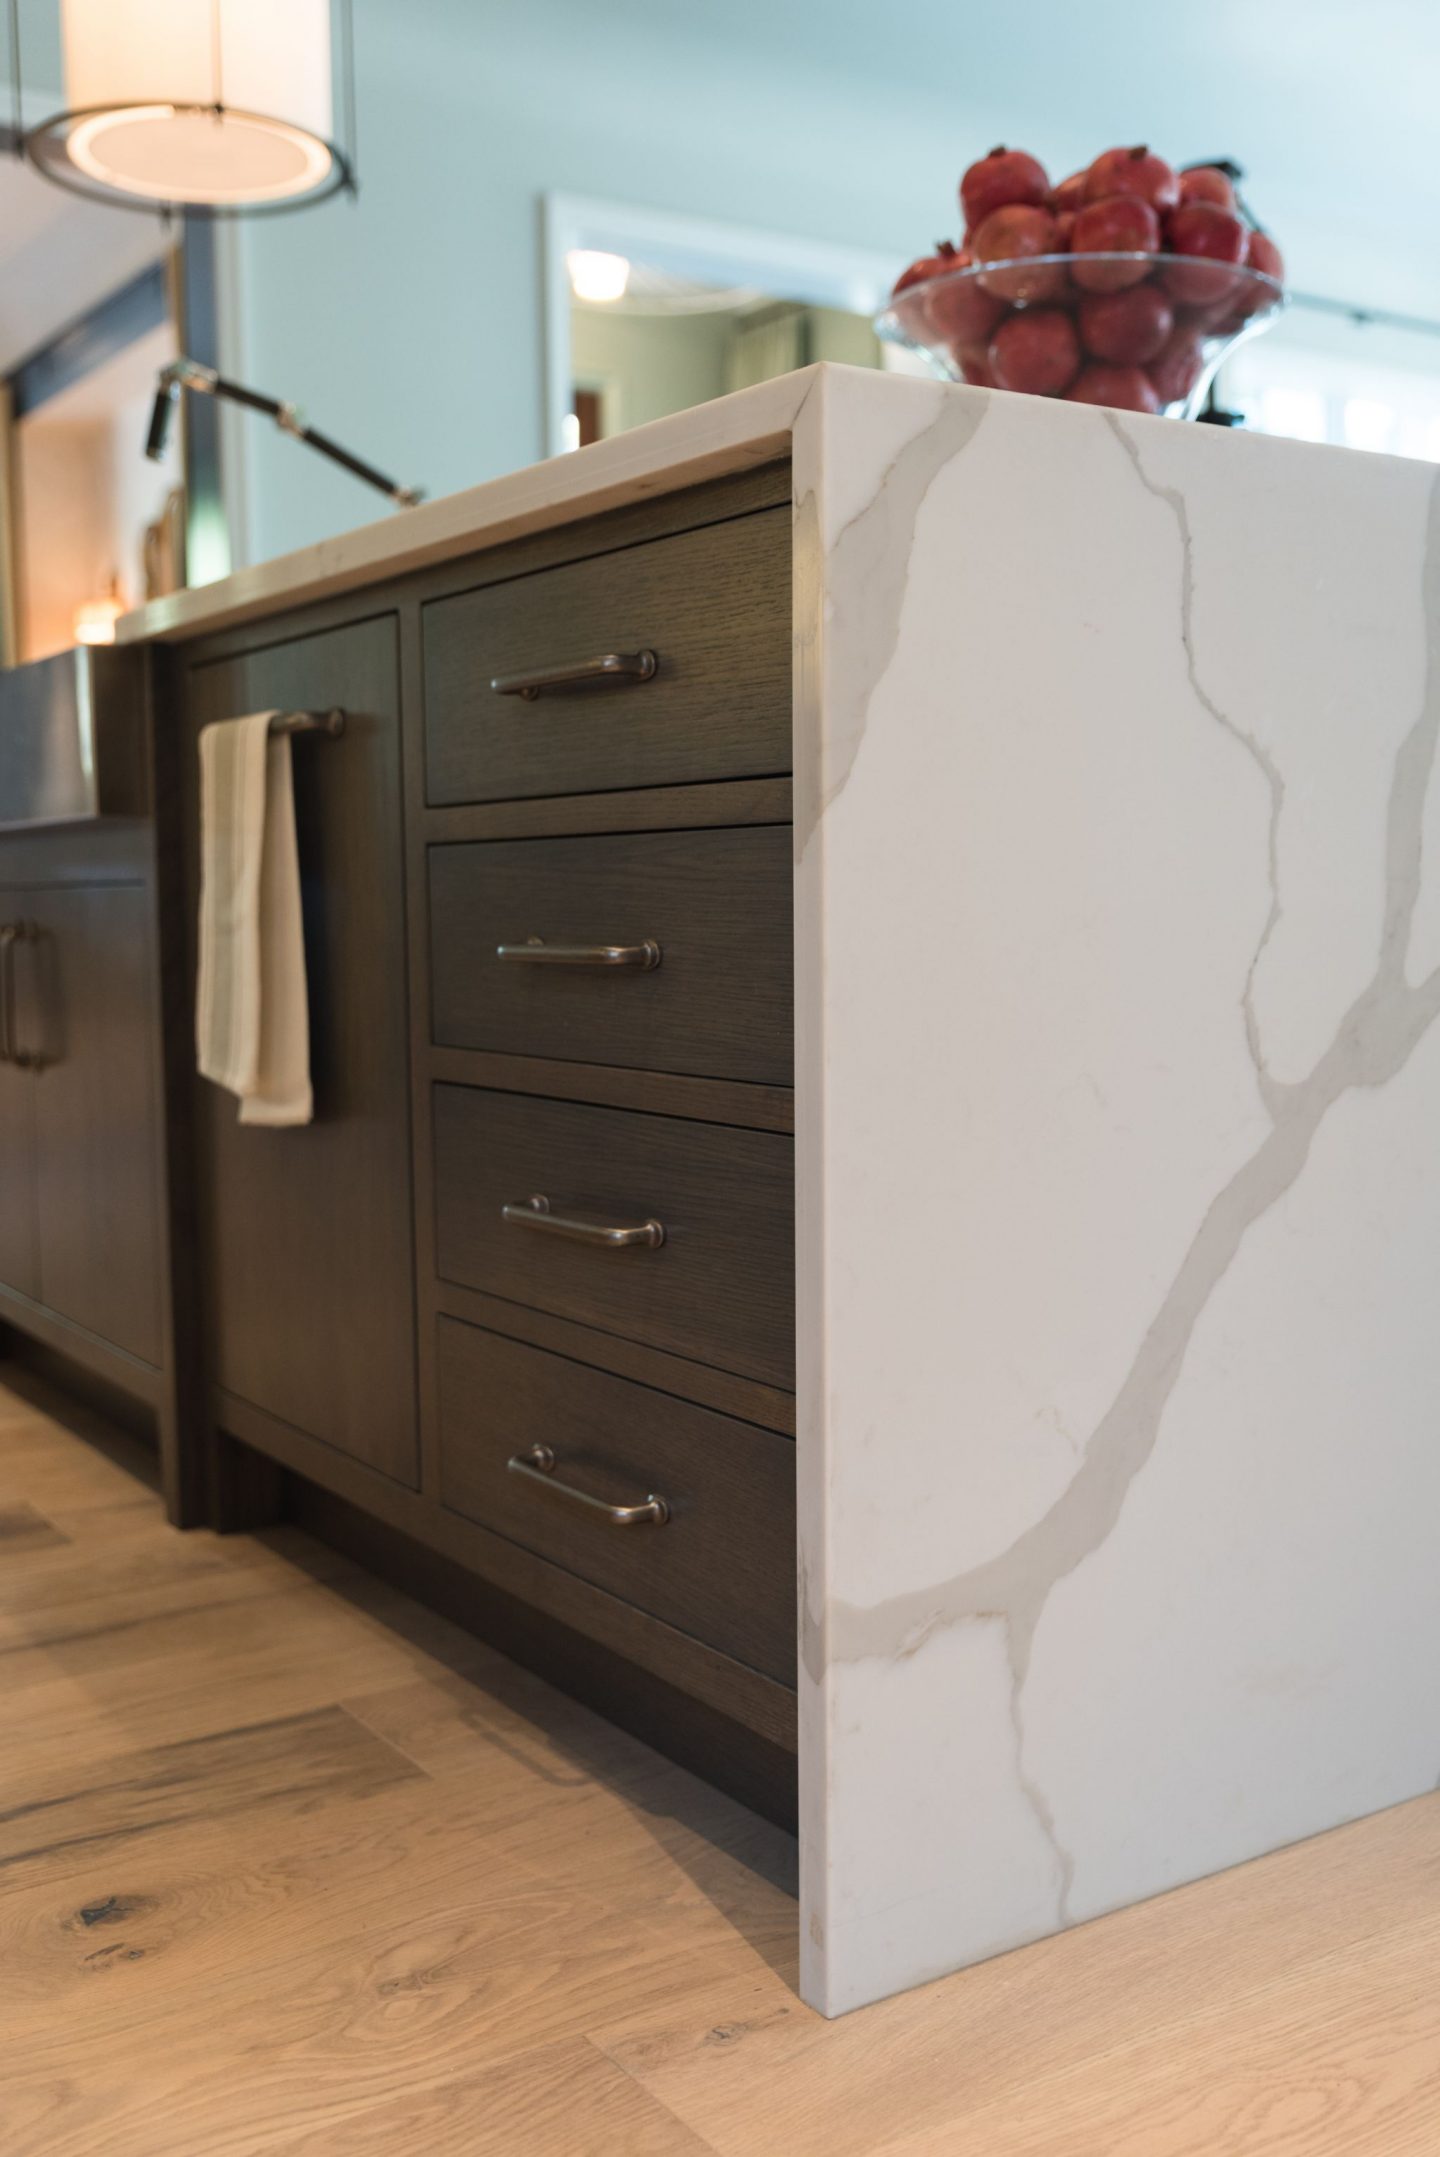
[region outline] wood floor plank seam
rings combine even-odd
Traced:
[[[343,1787],[348,1779],[369,1787],[424,1776],[424,1771],[336,1705],[322,1710],[236,1726],[221,1733],[178,1740],[164,1747],[114,1759],[103,1778],[93,1769],[91,1782],[0,1810],[0,1873],[39,1857],[157,1833],[193,1817],[217,1817],[247,1805],[280,1803],[299,1797],[318,1800],[329,1786]],[[7,1828],[69,1814],[75,1831],[7,1849]],[[362,1743],[353,1762],[345,1761],[342,1748],[351,1732]],[[277,1774],[269,1784],[264,1778],[267,1750],[274,1758]],[[286,1758],[290,1746],[298,1746],[299,1758]],[[91,1825],[87,1807],[100,1817]]]

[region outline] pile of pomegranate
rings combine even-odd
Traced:
[[[908,338],[947,353],[966,382],[1150,413],[1182,405],[1203,374],[1206,343],[1232,336],[1254,314],[1272,309],[1284,279],[1283,259],[1273,240],[1243,214],[1229,176],[1215,165],[1178,171],[1145,145],[1107,150],[1054,187],[1037,158],[1001,145],[969,167],[959,185],[965,237],[958,248],[948,241],[907,267],[895,285],[891,308]]]

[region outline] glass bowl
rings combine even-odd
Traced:
[[[1235,346],[1269,326],[1285,303],[1282,285],[1266,274],[1197,257],[1158,253],[1064,253],[966,266],[909,286],[894,296],[874,324],[881,338],[922,351],[943,378],[1181,418],[1196,418],[1218,365]]]

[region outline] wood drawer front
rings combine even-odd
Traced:
[[[791,1084],[793,1068],[791,833],[785,825],[748,828],[437,846],[429,854],[433,1034],[440,1045],[780,1085]],[[548,946],[660,948],[654,969],[501,961],[497,946],[524,947],[536,937]]]
[[[443,1279],[787,1389],[794,1384],[793,1140],[778,1134],[442,1084],[434,1089],[437,1270]],[[555,1214],[620,1225],[659,1219],[666,1234],[661,1247],[597,1248],[502,1220],[501,1207],[525,1201],[542,1193]]]
[[[794,1446],[786,1439],[554,1355],[442,1317],[437,1342],[442,1503],[786,1685],[795,1683],[795,1529]],[[567,1498],[551,1484],[560,1482],[612,1504],[634,1504],[658,1493],[670,1508],[668,1521],[621,1527]],[[540,1444],[555,1458],[550,1482],[541,1483],[507,1470],[507,1461]]]
[[[777,508],[431,602],[424,610],[427,800],[436,805],[651,786],[787,772],[791,769],[790,512]],[[542,692],[533,702],[491,690],[492,678],[647,648],[657,653],[658,669],[650,681],[616,680]]]

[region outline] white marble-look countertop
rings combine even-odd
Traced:
[[[826,379],[797,421],[797,1132],[803,1947],[805,1996],[833,2013],[1435,1787],[1440,1765],[1440,849],[1440,474],[1430,465],[1016,397],[847,374]]]
[[[795,416],[820,375],[837,371],[823,364],[756,386],[576,451],[353,529],[330,539],[238,571],[220,581],[170,594],[124,616],[116,628],[118,642],[174,641],[239,624],[435,564],[577,519],[769,462],[788,453]]]

